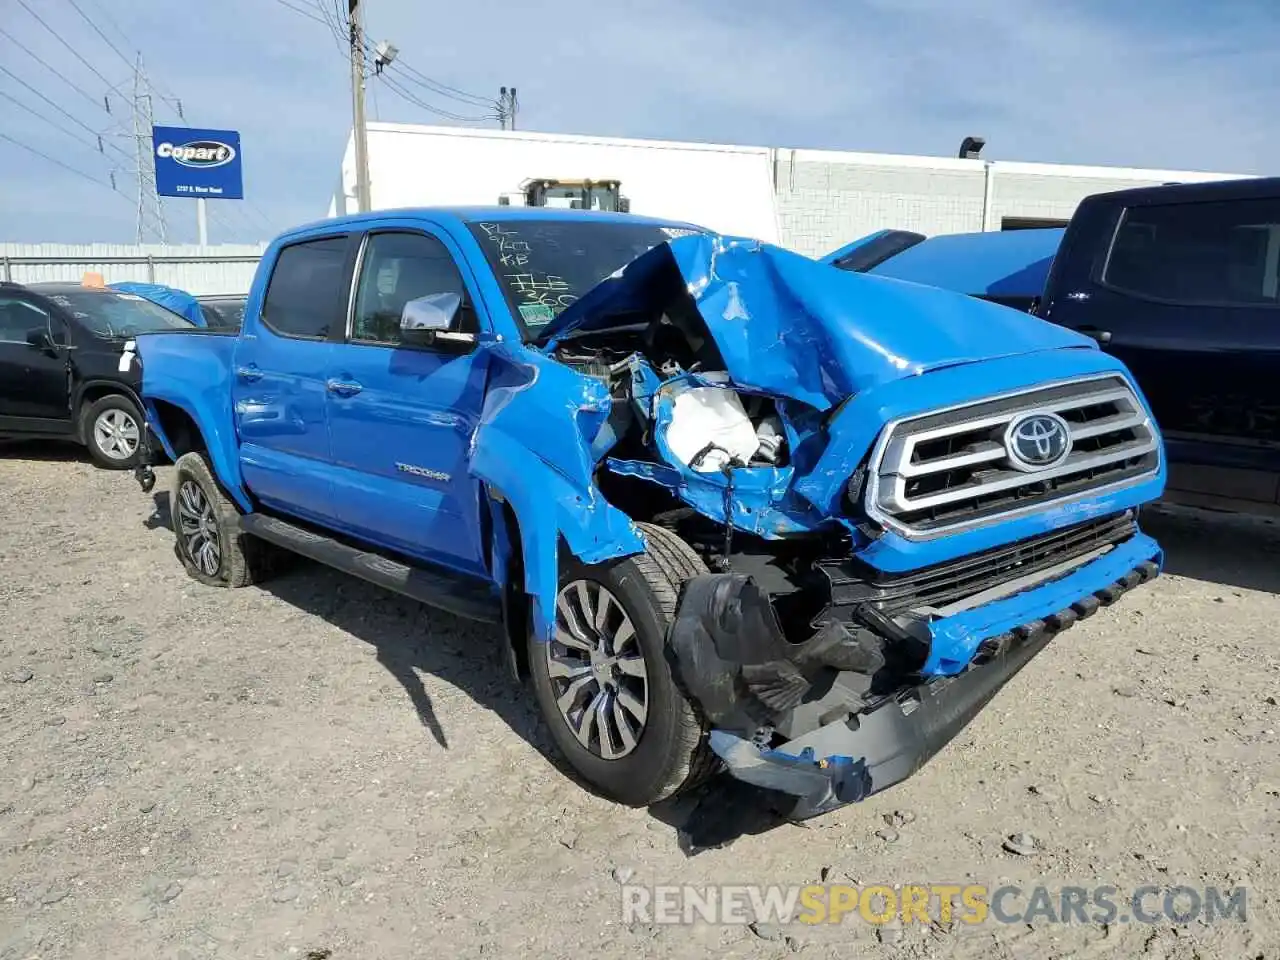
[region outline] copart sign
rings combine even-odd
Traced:
[[[217,199],[243,199],[240,139],[237,131],[153,126],[153,145],[157,192],[160,196]]]

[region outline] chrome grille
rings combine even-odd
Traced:
[[[874,519],[909,536],[925,537],[1023,512],[1145,478],[1159,468],[1160,444],[1155,428],[1126,380],[1115,376],[1070,382],[996,398],[890,423],[874,451],[867,476],[867,513]],[[1070,439],[1070,453],[1043,469],[1032,467],[1011,457],[1009,437],[1026,418],[1040,416],[1064,423]]]

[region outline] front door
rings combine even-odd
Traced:
[[[485,396],[485,352],[453,344],[436,348],[400,345],[399,321],[405,301],[433,294],[456,293],[462,300],[455,332],[478,333],[480,326],[470,291],[444,238],[416,229],[370,233],[365,241],[346,343],[336,347],[330,369],[329,418],[334,466],[332,475],[337,518],[349,533],[378,545],[475,575],[486,570],[486,551],[481,533],[479,484],[467,474],[467,449]]]
[[[36,346],[28,341],[32,333],[44,332],[52,345],[55,339],[54,321],[46,311],[20,297],[0,295],[0,432],[65,433],[71,430],[69,399],[68,368],[65,350],[60,344],[47,347]],[[56,339],[60,342],[65,339],[59,331]]]
[[[232,394],[239,437],[242,475],[248,489],[268,507],[307,519],[327,521],[333,512],[329,466],[330,452],[326,376],[346,312],[350,273],[347,235],[310,239],[281,248],[274,264],[259,315],[247,317],[234,357]]]

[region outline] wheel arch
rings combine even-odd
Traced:
[[[143,406],[148,428],[161,444],[169,458],[174,462],[185,453],[202,451],[210,461],[215,479],[233,500],[247,512],[252,511],[253,505],[241,485],[237,450],[232,442],[229,449],[221,432],[203,420],[185,403],[179,400],[154,397],[147,397]]]

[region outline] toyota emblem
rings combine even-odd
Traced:
[[[1026,471],[1044,470],[1061,463],[1071,452],[1071,441],[1069,429],[1065,420],[1055,414],[1042,412],[1024,415],[1012,421],[1006,431],[1004,443],[1010,461],[1016,468]]]

